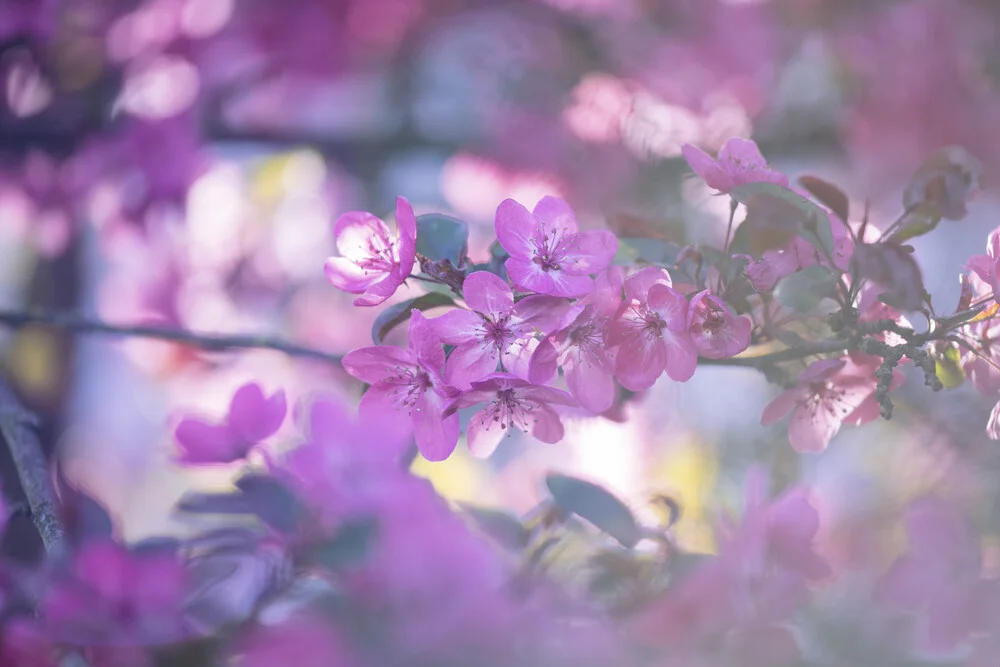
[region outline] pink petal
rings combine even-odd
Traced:
[[[686,144],[681,148],[683,156],[693,171],[704,180],[708,186],[722,192],[729,192],[734,186],[732,179],[726,171],[720,166],[718,162],[702,150],[690,144]]]
[[[412,207],[408,200],[402,197],[397,197],[396,206],[396,222],[399,234],[399,256],[400,262],[399,273],[404,279],[411,273],[415,260],[415,254],[417,230],[414,212]]]
[[[376,306],[381,304],[394,294],[403,281],[401,279],[397,269],[388,274],[381,280],[365,289],[365,292],[353,302],[355,306],[364,307],[369,307]]]
[[[371,386],[362,396],[359,407],[359,417],[363,423],[378,424],[385,436],[393,440],[407,438],[412,434],[411,416],[411,410],[405,406],[399,404],[396,396],[398,391],[405,390],[397,385],[385,383],[381,383]]]
[[[506,429],[501,428],[498,423],[494,422],[488,411],[484,409],[477,412],[471,419],[467,429],[467,445],[470,453],[479,458],[488,458],[496,449],[504,435],[507,433]]]
[[[846,366],[846,359],[830,358],[814,362],[801,372],[797,380],[801,384],[829,378]]]
[[[353,211],[340,215],[334,225],[334,233],[338,252],[342,257],[355,262],[359,262],[372,257],[371,244],[374,236],[377,244],[388,245],[391,239],[389,230],[384,222],[369,212]]]
[[[534,384],[544,384],[550,381],[554,376],[558,369],[558,352],[550,339],[546,338],[540,342],[532,355],[529,365],[528,380]]]
[[[409,350],[392,346],[371,346],[354,350],[345,355],[342,360],[343,369],[354,377],[369,384],[375,384],[384,380],[395,372],[398,367],[412,367],[416,360],[413,353]]]
[[[562,390],[551,387],[540,385],[527,385],[520,389],[521,395],[533,401],[544,404],[551,404],[567,406],[576,406],[577,402],[571,395]]]
[[[812,403],[798,406],[794,411],[790,420],[788,433],[790,443],[795,450],[801,452],[819,452],[825,450],[834,435],[838,432],[841,422],[825,403],[816,404]]]
[[[616,358],[615,369],[615,376],[624,387],[632,391],[640,391],[650,388],[664,371],[667,359],[666,347],[661,340],[649,341],[633,337],[623,343]]]
[[[464,299],[471,309],[496,319],[503,315],[510,314],[514,308],[513,294],[509,285],[493,273],[486,271],[477,271],[468,275],[463,284],[463,291]]]
[[[562,271],[554,271],[550,273],[553,283],[553,287],[548,293],[553,296],[572,298],[584,297],[593,291],[594,287],[594,282],[592,278],[586,275],[575,275]]]
[[[545,334],[555,331],[562,323],[570,308],[570,303],[563,298],[543,295],[532,295],[522,299],[515,305],[514,310],[515,315],[534,328]]]
[[[467,388],[472,383],[496,371],[498,360],[495,349],[477,342],[461,344],[452,351],[445,365],[445,380],[450,384],[459,388]]]
[[[650,288],[655,284],[663,284],[668,287],[672,285],[671,277],[666,270],[658,267],[647,267],[626,278],[623,286],[626,300],[637,299],[642,302],[646,302],[646,296]]]
[[[668,376],[673,380],[679,382],[686,382],[692,377],[696,370],[698,358],[697,351],[689,337],[684,332],[669,339],[665,336],[665,342],[667,353],[665,368]]]
[[[497,208],[495,220],[495,233],[502,247],[513,257],[529,260],[534,256],[535,248],[533,241],[535,235],[540,229],[539,223],[525,207],[512,199],[505,199]]]
[[[553,272],[545,271],[541,265],[530,260],[512,256],[506,260],[504,265],[510,279],[520,290],[544,294],[550,294],[554,288]]]
[[[566,201],[550,195],[546,195],[534,207],[533,214],[537,221],[550,230],[558,230],[564,233],[576,233],[578,228],[574,212]]]
[[[757,145],[754,141],[738,137],[732,137],[726,141],[719,152],[718,161],[724,165],[742,165],[742,169],[757,168],[767,168],[767,165]]]
[[[568,266],[564,263],[563,268],[568,272],[573,273],[594,274],[604,271],[610,264],[618,249],[618,238],[608,230],[591,230],[578,233],[575,239],[575,246],[568,254]]]
[[[805,399],[805,393],[803,387],[797,386],[783,391],[764,407],[761,416],[761,425],[768,426],[773,424],[782,419],[791,412],[797,406],[799,401]]]
[[[311,442],[322,443],[335,443],[355,430],[355,420],[341,401],[331,397],[322,397],[314,401],[308,406],[308,421],[307,436]]]
[[[945,651],[953,648],[967,638],[976,625],[975,613],[977,610],[969,591],[959,588],[940,591],[932,600],[928,608],[928,643],[932,651]]]
[[[659,314],[666,323],[669,329],[676,332],[686,331],[688,322],[687,316],[688,308],[688,302],[685,296],[673,288],[660,283],[652,284],[647,293],[647,305]]]
[[[233,434],[249,443],[256,443],[272,435],[280,428],[287,411],[286,397],[284,390],[279,390],[269,398],[265,398],[261,386],[255,383],[248,383],[239,388],[231,399],[228,417],[228,424]]]
[[[411,312],[408,331],[408,347],[414,351],[418,359],[434,369],[439,370],[445,365],[445,354],[440,337],[431,321],[426,318],[420,310],[414,309]]]
[[[358,294],[362,293],[371,286],[386,278],[388,274],[381,271],[373,271],[362,268],[350,260],[342,257],[331,257],[324,262],[324,272],[329,282],[339,289],[351,293]]]
[[[532,429],[532,436],[543,442],[551,444],[559,442],[564,436],[564,427],[557,413],[546,405],[540,405],[537,409],[533,411],[533,416],[536,420]]]
[[[575,356],[571,354],[564,365],[565,378],[571,394],[582,406],[596,414],[600,414],[610,409],[614,402],[615,390],[612,374],[608,370],[584,361],[577,361]]]
[[[441,397],[430,391],[423,394],[411,415],[416,443],[422,456],[429,461],[442,461],[447,459],[455,449],[459,435],[460,427],[457,413],[443,418],[444,402]]]
[[[246,453],[237,444],[233,435],[225,424],[212,424],[197,418],[190,417],[182,419],[175,431],[175,437],[182,450],[179,458],[181,462],[193,464],[218,463],[229,463],[243,457]]]
[[[478,330],[482,324],[482,319],[476,313],[462,309],[455,309],[440,316],[429,320],[437,336],[445,343],[452,345],[460,345],[480,340]]]

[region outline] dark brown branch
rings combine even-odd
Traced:
[[[0,310],[0,324],[16,328],[32,325],[44,325],[84,334],[94,333],[118,336],[130,336],[160,339],[212,351],[220,351],[236,349],[266,349],[279,351],[292,356],[311,358],[333,364],[340,364],[341,356],[332,354],[269,336],[200,334],[178,329],[147,325],[115,325],[71,312],[39,310],[20,311]]]

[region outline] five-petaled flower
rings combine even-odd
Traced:
[[[769,182],[788,187],[789,183],[787,176],[770,168],[760,152],[754,141],[740,138],[730,138],[718,152],[718,159],[714,159],[702,150],[690,144],[682,146],[683,156],[693,171],[704,179],[706,184],[722,193],[728,193],[737,186],[754,182]]]
[[[328,280],[336,287],[350,293],[363,295],[354,300],[355,306],[376,306],[388,299],[409,276],[415,261],[416,237],[416,220],[410,203],[404,197],[398,197],[396,203],[396,221],[398,229],[398,238],[391,238],[389,229],[383,221],[368,212],[354,211],[345,213],[338,218],[334,226],[337,248],[341,256],[327,259],[324,268]]]
[[[406,349],[389,346],[371,346],[350,351],[343,359],[343,368],[353,376],[371,385],[362,398],[360,406],[360,417],[366,420],[393,419],[403,431],[411,429],[421,454],[431,462],[447,459],[456,446],[459,433],[457,414],[447,418],[442,417],[445,400],[456,395],[456,391],[444,384],[441,373],[445,363],[445,354],[442,345],[431,324],[420,311],[413,309],[411,313],[409,328],[409,344]]]
[[[734,315],[722,299],[706,290],[693,297],[688,308],[688,330],[699,354],[703,357],[711,359],[723,359],[732,357],[746,350],[749,345],[752,323],[748,317]]]
[[[545,335],[556,326],[569,305],[564,299],[538,295],[526,297],[515,305],[512,291],[508,284],[491,272],[479,271],[468,275],[463,284],[464,299],[471,310],[457,309],[431,320],[437,333],[444,343],[456,346],[448,358],[445,368],[445,378],[448,383],[462,389],[468,388],[470,383],[496,371],[498,362],[504,371],[512,371],[521,356],[531,352],[529,345],[536,329]]]
[[[555,443],[563,438],[564,429],[560,418],[551,405],[575,406],[576,402],[568,393],[555,388],[533,384],[510,373],[495,373],[472,383],[471,389],[451,401],[443,414],[448,415],[462,408],[482,403],[488,403],[472,417],[467,430],[467,441],[470,452],[479,457],[487,457],[494,451],[503,436],[515,428],[530,434],[543,442]]]
[[[539,201],[531,212],[513,199],[505,199],[497,208],[495,222],[496,235],[503,248],[511,255],[505,264],[508,275],[517,287],[540,294],[567,297],[580,297],[590,292],[595,285],[590,275],[604,270],[610,263],[617,251],[617,238],[608,230],[593,230],[580,232],[573,212],[565,201],[548,195]]]
[[[608,344],[619,348],[615,362],[615,376],[624,387],[632,391],[639,391],[650,388],[665,370],[671,379],[682,382],[690,379],[695,372],[698,354],[688,332],[687,314],[688,304],[686,297],[671,287],[671,278],[663,268],[649,267],[629,276],[624,283],[625,298],[609,330]]]
[[[1000,301],[1000,226],[988,236],[987,255],[973,255],[968,261],[966,266],[993,290],[994,299]]]

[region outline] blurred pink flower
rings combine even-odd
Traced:
[[[39,623],[34,620],[15,618],[5,622],[0,637],[0,664],[21,667],[55,667],[59,663],[55,646]]]
[[[558,389],[533,384],[509,373],[494,373],[478,381],[471,382],[471,389],[451,401],[444,414],[452,414],[459,409],[485,402],[489,404],[474,415],[468,426],[467,439],[470,452],[479,457],[488,457],[496,448],[503,436],[515,427],[546,443],[556,443],[562,439],[564,430],[561,419],[551,405],[574,406],[577,402],[567,393]]]
[[[752,326],[749,317],[732,314],[730,307],[719,297],[705,290],[692,297],[688,307],[687,328],[692,340],[700,355],[712,359],[722,359],[732,357],[746,350],[749,345]]]
[[[649,266],[630,276],[624,282],[625,299],[610,327],[607,343],[619,347],[615,362],[615,376],[622,385],[632,391],[649,389],[664,371],[675,381],[683,382],[691,378],[695,372],[698,354],[689,334],[687,317],[688,303],[684,295],[672,288],[670,276],[664,269]]]
[[[704,179],[706,184],[722,193],[727,193],[737,186],[753,182],[769,182],[789,187],[788,176],[770,169],[754,141],[735,137],[728,140],[719,151],[718,158],[714,159],[702,150],[690,144],[685,144],[682,148],[682,153],[692,170]]]
[[[993,296],[996,301],[1000,295],[1000,226],[989,234],[987,245],[987,255],[972,255],[967,262],[966,267],[971,270],[985,283],[993,290]]]
[[[277,432],[284,420],[287,410],[285,392],[281,389],[269,397],[265,396],[260,385],[256,383],[247,383],[239,388],[232,397],[227,415],[223,422],[217,424],[206,421],[198,417],[184,417],[175,429],[175,436],[182,450],[179,461],[188,464],[229,463],[245,457],[258,443]]]
[[[496,237],[511,257],[506,260],[505,267],[513,283],[523,290],[562,297],[581,297],[593,290],[594,282],[590,276],[606,269],[617,251],[617,238],[608,230],[592,230],[579,232],[574,213],[565,201],[551,196],[544,196],[531,212],[513,199],[506,199],[498,206],[495,222]]]
[[[398,197],[396,203],[396,218],[399,236],[393,240],[385,223],[370,213],[355,211],[342,214],[335,223],[334,232],[340,257],[332,257],[327,260],[324,267],[327,278],[335,287],[354,294],[363,294],[354,301],[355,306],[374,306],[382,303],[395,293],[396,289],[407,279],[414,265],[416,242],[416,220],[411,206],[405,198]]]
[[[431,461],[440,461],[448,458],[456,446],[459,433],[458,415],[442,418],[445,400],[458,392],[445,384],[441,376],[445,363],[445,355],[442,345],[431,324],[420,311],[413,309],[411,313],[409,328],[409,343],[406,349],[388,346],[376,346],[357,349],[344,356],[342,364],[346,371],[355,377],[372,385],[361,398],[360,415],[363,420],[395,420],[401,429],[401,436],[412,431],[422,456]]]
[[[232,652],[242,667],[285,667],[292,664],[296,667],[349,667],[358,664],[340,636],[332,618],[325,620],[318,615],[306,615],[301,613],[291,618],[283,620],[280,624],[258,625],[237,640]]]
[[[873,368],[856,365],[846,358],[821,360],[813,363],[801,373],[796,386],[781,393],[764,408],[761,418],[761,424],[766,426],[775,423],[791,412],[788,434],[792,447],[801,452],[816,452],[824,450],[845,421],[874,393],[877,383]]]
[[[568,307],[568,302],[556,297],[533,295],[514,303],[513,293],[509,285],[494,274],[486,271],[479,271],[468,274],[463,284],[464,299],[471,310],[456,309],[431,320],[435,330],[444,343],[456,346],[448,358],[445,368],[445,378],[448,383],[462,389],[496,370],[498,361],[504,371],[512,371],[518,363],[518,356],[529,353],[528,346],[536,328],[547,334],[556,326]]]

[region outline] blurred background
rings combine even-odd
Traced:
[[[941,311],[955,307],[960,269],[971,254],[981,253],[999,212],[995,195],[1000,157],[1000,2],[980,0],[0,0],[0,296],[3,309],[66,309],[118,324],[152,323],[203,332],[270,334],[336,354],[370,343],[370,326],[380,309],[360,309],[323,279],[322,261],[334,253],[332,223],[342,211],[366,209],[390,222],[394,198],[406,195],[419,213],[439,211],[468,220],[472,228],[471,259],[482,261],[492,240],[494,208],[508,196],[530,207],[545,193],[567,198],[585,227],[605,226],[624,236],[659,236],[675,242],[722,242],[729,204],[690,174],[679,148],[690,142],[712,153],[732,136],[753,137],[775,169],[832,180],[850,194],[856,216],[869,203],[872,224],[885,224],[901,212],[901,189],[925,156],[950,143],[964,146],[985,163],[984,192],[962,222],[948,222],[915,243],[927,286]],[[769,467],[779,486],[800,478],[816,484],[830,547],[842,559],[864,558],[866,530],[879,530],[885,514],[931,485],[947,489],[995,533],[999,455],[984,431],[992,401],[964,387],[932,396],[915,377],[898,393],[895,419],[840,433],[824,454],[799,456],[789,448],[783,426],[761,428],[759,412],[777,390],[752,370],[703,368],[684,386],[666,380],[627,406],[625,422],[570,417],[565,441],[555,446],[510,438],[489,461],[473,460],[463,449],[443,465],[418,461],[415,468],[451,498],[527,510],[538,497],[541,472],[555,469],[601,481],[641,509],[652,492],[673,493],[685,510],[678,534],[689,549],[712,549],[711,519],[742,496],[742,479],[753,461]],[[223,415],[233,390],[247,379],[287,390],[293,400],[326,390],[356,399],[361,389],[334,366],[267,351],[209,353],[162,341],[79,336],[49,327],[0,328],[4,370],[45,423],[45,440],[69,475],[118,515],[127,539],[188,528],[168,511],[182,490],[227,484],[233,469],[188,471],[173,464],[172,424],[181,410]],[[295,440],[291,419],[273,445]],[[394,301],[419,293],[411,284]],[[7,461],[4,483],[16,485]]]

